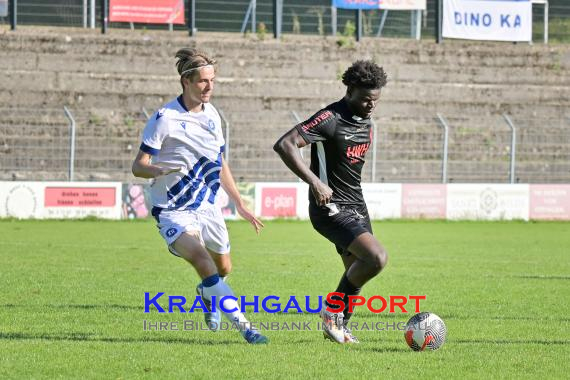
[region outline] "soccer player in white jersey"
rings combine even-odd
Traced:
[[[223,280],[231,272],[230,245],[227,229],[220,209],[215,204],[216,193],[221,186],[235,203],[237,211],[242,217],[251,223],[258,234],[263,225],[243,203],[228,165],[223,158],[225,143],[222,133],[220,116],[215,108],[209,103],[214,87],[216,62],[205,54],[194,49],[181,49],[176,54],[178,71],[183,92],[152,115],[144,130],[142,144],[132,166],[133,174],[138,177],[152,178],[151,193],[153,205],[152,213],[158,222],[158,227],[171,253],[188,261],[195,269],[202,280],[197,289],[211,312],[211,297],[216,295],[216,307],[220,310],[219,301],[225,296],[233,296],[232,289]],[[234,299],[226,298],[223,303],[224,310],[237,310],[223,313],[231,323],[239,324],[242,335],[248,343],[256,344],[269,342],[267,338],[252,328],[243,314],[239,312],[239,305]],[[206,321],[214,332],[220,325],[220,312],[205,313]]]

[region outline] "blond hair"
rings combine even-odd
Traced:
[[[185,48],[178,50],[175,56],[178,60],[176,63],[178,73],[183,77],[189,77],[196,73],[198,68],[210,65],[214,66],[217,62],[213,59],[209,57],[203,52],[197,50],[193,48]]]

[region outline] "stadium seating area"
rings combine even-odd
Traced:
[[[441,182],[443,132],[436,115],[441,114],[450,125],[448,179],[453,182],[509,182],[511,131],[501,114],[509,114],[517,128],[517,181],[524,183],[570,183],[570,46],[446,41],[441,46],[429,41],[386,39],[366,39],[352,48],[338,47],[334,37],[286,36],[281,40],[257,40],[256,36],[244,37],[238,34],[204,33],[191,39],[184,32],[111,30],[109,34],[75,28],[20,27],[16,32],[1,30],[0,53],[2,80],[0,94],[0,180],[67,180],[69,160],[69,124],[62,110],[65,104],[76,118],[75,180],[135,181],[130,170],[147,113],[178,94],[180,89],[174,65],[174,54],[179,47],[195,46],[210,53],[219,60],[218,84],[213,103],[223,111],[229,125],[229,158],[236,178],[241,181],[281,181],[294,179],[271,149],[272,143],[295,123],[292,110],[304,119],[321,107],[343,96],[344,88],[340,81],[341,74],[352,61],[361,58],[372,58],[385,67],[390,79],[375,118],[378,130],[375,174],[367,164],[364,179],[388,182]]]

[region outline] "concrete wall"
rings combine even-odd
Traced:
[[[335,38],[285,36],[281,41],[265,40],[233,34],[203,34],[191,39],[184,32],[138,31],[111,30],[108,36],[82,29],[22,27],[15,32],[1,30],[0,55],[3,82],[0,91],[0,152],[0,179],[65,179],[68,156],[66,119],[54,110],[51,118],[40,111],[67,105],[78,118],[77,179],[131,180],[130,163],[138,148],[140,132],[144,124],[141,106],[150,112],[179,93],[180,87],[174,64],[174,53],[181,47],[194,46],[208,52],[220,61],[217,86],[213,101],[224,113],[231,125],[230,157],[235,176],[241,180],[293,180],[271,149],[272,142],[295,124],[289,111],[294,110],[303,118],[342,96],[345,89],[338,78],[355,59],[370,58],[383,65],[390,77],[375,118],[379,129],[377,170],[374,178],[388,182],[435,182],[441,179],[441,130],[434,117],[440,112],[451,124],[449,177],[455,182],[506,182],[509,174],[510,131],[500,114],[508,112],[519,127],[518,174],[521,182],[570,182],[570,47],[562,46],[447,41],[441,46],[429,41],[367,39],[351,48],[339,48]],[[371,165],[367,165],[365,179],[372,179]],[[45,144],[52,146],[51,150],[38,148]]]

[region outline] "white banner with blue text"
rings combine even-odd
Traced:
[[[530,0],[443,0],[443,23],[442,34],[444,38],[452,38],[478,40],[511,41],[530,41],[532,37],[532,4]]]

